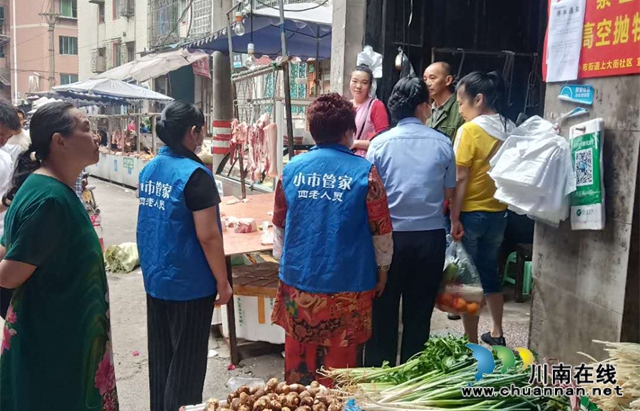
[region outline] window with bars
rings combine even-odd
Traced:
[[[192,5],[193,11],[190,36],[196,38],[207,34],[212,30],[211,17],[211,12],[212,2],[209,0],[195,0]]]
[[[77,18],[77,0],[60,0],[59,6],[60,10],[59,12],[61,17],[72,18]]]
[[[59,36],[59,54],[64,55],[78,55],[78,50],[77,37]]]
[[[60,74],[60,85],[72,84],[73,83],[78,82],[78,75],[76,74]]]

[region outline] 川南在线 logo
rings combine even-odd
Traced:
[[[475,375],[476,382],[482,379],[485,374],[490,374],[494,372],[496,366],[492,351],[495,352],[497,357],[501,360],[502,364],[501,373],[506,373],[509,369],[515,367],[516,359],[514,352],[509,348],[502,346],[493,346],[491,351],[483,346],[476,344],[470,343],[465,345],[472,350],[473,356],[477,361],[477,372]],[[523,369],[534,363],[534,356],[532,352],[526,348],[518,347],[515,348],[523,362]]]

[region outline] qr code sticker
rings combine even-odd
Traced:
[[[586,149],[575,152],[575,162],[576,184],[578,186],[582,186],[589,185],[593,184],[593,153],[591,149]]]

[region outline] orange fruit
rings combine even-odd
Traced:
[[[453,305],[453,300],[454,300],[452,295],[447,293],[445,293],[441,295],[441,304],[444,306],[448,307],[452,307]]]
[[[469,302],[467,305],[467,313],[473,315],[477,315],[479,311],[480,307],[478,303],[474,302]]]
[[[458,298],[454,300],[454,306],[453,308],[460,313],[466,313],[467,307],[467,302],[462,298]]]

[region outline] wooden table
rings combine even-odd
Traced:
[[[235,233],[231,227],[223,232],[225,254],[229,281],[234,291],[234,295],[244,295],[274,298],[277,287],[277,264],[272,263],[258,266],[237,267],[236,273],[232,273],[231,256],[241,254],[270,251],[273,249],[273,245],[265,245],[261,244],[262,230],[250,233]],[[246,202],[229,203],[238,200],[234,197],[223,197],[220,207],[221,212],[227,217],[248,218],[253,218],[259,227],[263,221],[271,221],[273,217],[269,214],[273,209],[275,193],[249,195]],[[240,361],[240,356],[236,333],[235,305],[232,297],[227,306],[227,321],[229,332],[229,341],[232,365],[238,365]]]

